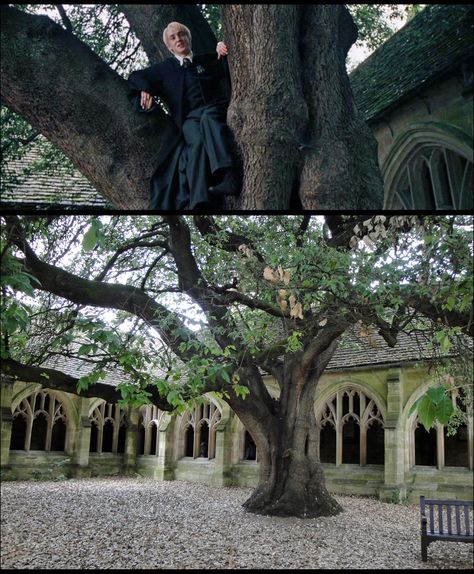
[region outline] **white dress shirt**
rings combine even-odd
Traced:
[[[186,58],[190,60],[192,64],[193,58],[193,54],[191,51],[188,55],[184,56],[182,56],[175,54],[174,55],[178,60],[179,61],[181,66],[183,65],[183,60]]]

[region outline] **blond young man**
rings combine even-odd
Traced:
[[[149,207],[162,210],[175,209],[206,209],[219,208],[222,195],[236,195],[239,191],[237,182],[233,174],[229,130],[226,124],[226,113],[230,98],[230,83],[225,58],[228,51],[224,42],[218,42],[215,53],[195,55],[192,50],[192,39],[190,30],[181,23],[171,22],[163,31],[163,39],[172,56],[149,68],[132,73],[129,79],[132,99],[137,111],[150,112],[156,109],[155,97],[159,97],[167,104],[172,118],[182,137],[179,144],[171,158],[167,157],[166,166],[160,165],[152,181],[152,199]]]

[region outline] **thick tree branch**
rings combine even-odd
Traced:
[[[315,360],[320,358],[327,349],[330,348],[331,344],[346,331],[351,322],[348,320],[340,317],[336,317],[330,319],[326,325],[318,330],[318,331],[311,339],[305,348],[301,361],[300,370],[306,376],[314,368]],[[328,363],[333,353],[331,353],[326,363]],[[333,351],[334,353],[335,348],[334,346]]]
[[[450,327],[460,327],[462,332],[470,337],[474,337],[474,326],[472,305],[469,311],[462,313],[455,310],[448,311],[447,309],[441,309],[441,305],[434,302],[423,296],[418,294],[408,293],[405,300],[406,307],[411,307],[435,322],[441,320],[441,322]],[[411,291],[408,288],[401,291]]]
[[[226,305],[233,303],[239,303],[244,305],[251,309],[259,309],[275,317],[291,320],[289,308],[284,311],[277,306],[247,295],[236,291],[227,291],[223,297],[222,295],[222,302]]]
[[[133,111],[127,96],[128,90],[127,83],[80,40],[47,17],[28,14],[9,6],[1,5],[1,36],[2,48],[1,71],[1,97],[5,104],[25,118],[32,126],[40,131],[67,156],[100,193],[116,207],[131,209],[147,208],[149,201],[149,181],[162,153],[166,153],[179,136],[169,117],[159,110],[152,114],[139,114]]]
[[[72,33],[73,31],[73,27],[71,22],[63,6],[64,5],[57,5],[56,7],[61,17],[63,23],[67,31]]]
[[[311,215],[309,214],[304,216],[302,220],[299,228],[295,234],[295,243],[297,247],[301,247],[303,243],[303,239],[304,235],[308,228],[311,220]]]
[[[230,326],[232,319],[225,306],[219,303],[220,298],[207,283],[202,275],[192,251],[190,230],[183,218],[178,216],[164,216],[165,221],[167,221],[170,229],[169,242],[169,248],[177,265],[180,288],[190,296],[202,309],[208,318],[209,324],[216,340],[222,348],[232,345],[236,346],[236,341],[229,336]],[[223,327],[226,334],[220,332]]]
[[[33,287],[67,299],[78,304],[126,311],[138,317],[157,330],[164,342],[184,361],[188,360],[192,355],[191,351],[182,351],[179,347],[180,343],[193,341],[197,346],[205,347],[185,325],[177,315],[158,303],[138,288],[126,285],[107,283],[85,279],[42,261],[38,258],[25,238],[18,218],[14,216],[6,216],[7,225],[11,239],[25,255],[25,260],[17,259],[25,271],[38,280],[31,283]]]

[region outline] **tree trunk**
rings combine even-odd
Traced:
[[[342,509],[338,502],[330,495],[326,488],[323,470],[314,450],[316,429],[303,431],[296,429],[293,433],[287,434],[281,429],[275,429],[275,444],[268,443],[267,449],[269,456],[265,457],[259,457],[260,469],[259,482],[251,497],[243,504],[247,511],[259,514],[282,516],[296,516],[302,518],[312,518],[322,516],[331,516],[340,513]],[[306,429],[309,425],[309,420],[304,421],[300,418],[294,425],[301,425]],[[259,454],[262,448],[257,446]]]
[[[233,91],[227,120],[234,133],[243,161],[245,177],[240,208],[246,209],[283,209],[300,206],[305,209],[374,209],[383,207],[383,182],[378,168],[375,138],[359,116],[355,106],[345,65],[346,54],[358,35],[352,19],[345,6],[323,5],[223,5],[221,9],[225,37],[228,42]]]
[[[251,404],[240,399],[230,399],[229,403],[253,438],[257,448],[259,464],[259,481],[257,487],[244,505],[247,511],[259,514],[282,516],[297,516],[303,518],[310,518],[335,515],[342,511],[341,505],[327,492],[323,471],[318,456],[318,435],[314,412],[314,398],[318,380],[334,352],[337,343],[333,343],[327,351],[321,353],[312,369],[313,375],[310,379],[305,378],[301,368],[302,353],[297,353],[288,361],[285,368],[286,376],[283,382],[279,399],[269,405],[260,397],[254,397],[258,391],[251,381],[246,381],[251,390],[253,400]]]
[[[303,97],[298,39],[300,32],[300,7],[296,5],[223,5],[221,9],[225,39],[229,48],[229,62],[232,80],[232,100],[228,113],[228,122],[235,136],[242,158],[245,177],[241,201],[242,209],[269,209],[281,210],[289,208],[291,193],[296,181],[300,159],[299,147],[308,121],[307,107]]]
[[[356,38],[357,33],[350,14],[344,6],[338,6],[313,4],[304,6],[303,32],[303,88],[309,111],[309,119],[306,140],[309,146],[304,158],[299,191],[302,206],[306,209],[374,209],[383,207],[383,182],[378,166],[376,141],[370,129],[360,116],[356,108],[345,63],[348,50]]]

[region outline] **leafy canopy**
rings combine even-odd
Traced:
[[[314,338],[343,319],[345,332],[352,328],[373,347],[385,343],[375,336],[383,331],[389,345],[398,331],[413,334],[426,341],[420,351],[433,353],[442,390],[431,390],[416,406],[424,426],[452,419],[454,411],[448,404],[451,391],[465,387],[470,375],[471,346],[466,345],[465,324],[453,325],[446,321],[447,314],[469,315],[472,303],[472,217],[374,217],[360,222],[349,216],[340,218],[352,234],[352,239],[338,245],[323,218],[296,216],[222,216],[214,219],[213,233],[204,234],[198,218],[182,217],[183,231],[189,227],[191,254],[199,275],[194,284],[188,284],[188,268],[179,267],[170,239],[169,221],[159,216],[45,216],[19,219],[29,245],[40,259],[79,277],[95,280],[96,290],[103,284],[131,286],[159,304],[154,322],[118,309],[112,295],[106,309],[72,302],[38,289],[38,280],[21,266],[23,255],[13,241],[11,228],[3,226],[2,277],[2,357],[38,365],[57,355],[75,356],[89,362],[92,370],[78,382],[80,389],[103,379],[108,369],[118,368],[129,378],[121,386],[124,399],[137,404],[150,401],[150,389],[157,388],[174,408],[207,390],[248,395],[248,389],[238,376],[241,365],[249,361],[264,369],[308,350]],[[422,301],[430,304],[436,312],[416,312]],[[444,359],[448,354],[459,357],[455,367]],[[172,344],[164,340],[163,333],[177,340]]]

